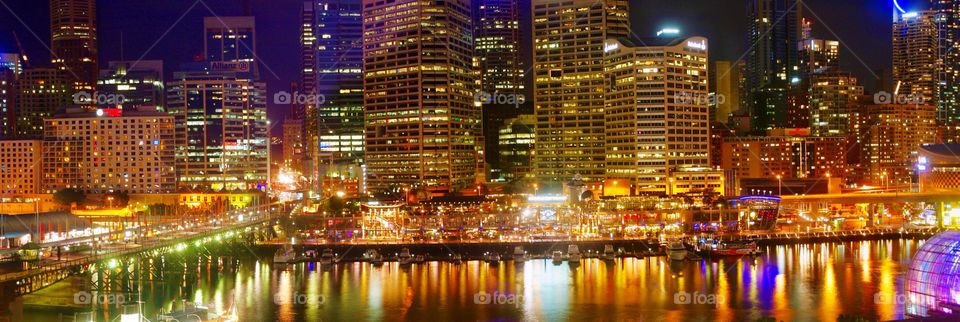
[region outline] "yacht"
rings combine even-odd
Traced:
[[[601,254],[602,259],[610,261],[614,260],[616,256],[613,245],[608,244],[604,246],[604,249],[602,255]]]
[[[329,265],[333,264],[335,260],[335,256],[333,250],[328,248],[327,248],[325,249],[324,249],[320,258],[320,261],[321,265]]]
[[[398,256],[399,263],[402,265],[407,265],[412,263],[414,259],[410,252],[408,248],[403,248]]]
[[[450,257],[450,261],[453,263],[458,264],[462,263],[462,256],[459,254],[452,254]]]
[[[377,250],[373,249],[369,249],[364,256],[365,259],[371,263],[375,265],[382,264],[383,260],[383,257]]]
[[[564,259],[563,257],[563,253],[560,251],[554,251],[552,254],[552,261],[554,264],[558,264],[562,263]]]
[[[569,245],[567,254],[569,262],[578,262],[581,260],[582,256],[577,245]]]
[[[284,244],[281,248],[277,250],[273,257],[273,263],[290,263],[294,261],[296,257],[296,253],[294,250],[292,245],[288,244]]]
[[[687,254],[687,250],[684,243],[681,239],[673,239],[668,242],[667,246],[667,250],[668,256],[670,260],[681,261],[686,259]]]
[[[513,258],[514,262],[522,262],[526,260],[526,253],[522,247],[520,246],[515,246],[513,254]]]
[[[501,258],[500,254],[495,252],[493,253],[488,253],[484,255],[484,260],[489,263],[492,264],[497,264],[500,262]]]

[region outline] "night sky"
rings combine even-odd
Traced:
[[[111,60],[163,59],[168,79],[182,62],[189,62],[202,52],[202,21],[205,16],[243,15],[242,1],[210,0],[99,0],[98,5],[98,31],[101,67]],[[870,92],[876,80],[873,71],[889,69],[891,64],[891,32],[892,0],[809,0],[804,2],[805,17],[814,22],[814,37],[841,40],[844,50],[841,54],[841,64],[844,69],[854,72]],[[746,39],[746,0],[630,0],[633,30],[640,37],[651,35],[661,28],[667,26],[680,28],[684,34],[706,36],[711,42],[710,59],[740,60],[748,46]],[[269,85],[268,98],[275,92],[289,88],[289,82],[299,80],[299,12],[302,0],[251,0],[251,12],[257,18],[258,54],[262,61],[261,77]],[[16,32],[33,65],[49,64],[49,9],[47,0],[0,0],[0,52],[16,52],[16,46],[10,31]],[[280,120],[286,112],[285,107],[270,107],[270,119]],[[900,0],[902,6],[919,9],[927,2],[920,0]],[[529,0],[521,0],[522,13],[529,14]],[[522,24],[529,23],[529,19],[522,19]]]

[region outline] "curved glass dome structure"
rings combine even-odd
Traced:
[[[914,257],[907,272],[905,281],[906,313],[910,315],[921,316],[928,316],[935,311],[947,313],[955,313],[950,308],[960,306],[960,231],[948,231],[939,234],[927,240]]]

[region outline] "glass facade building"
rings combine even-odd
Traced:
[[[920,316],[928,316],[937,311],[945,313],[954,313],[947,306],[955,307],[960,306],[960,231],[946,231],[927,240],[914,257],[906,273],[904,288],[906,300],[906,314]]]
[[[167,111],[173,115],[176,128],[178,187],[179,191],[192,190],[232,191],[264,188],[268,177],[268,143],[265,84],[253,81],[250,70],[217,69],[224,66],[213,63],[194,63],[183,66],[182,71],[174,73],[174,79],[167,84]]]

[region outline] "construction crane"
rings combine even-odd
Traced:
[[[15,32],[11,31],[12,34],[18,49],[22,62],[22,68],[26,68],[29,67],[29,60],[17,35]]]

